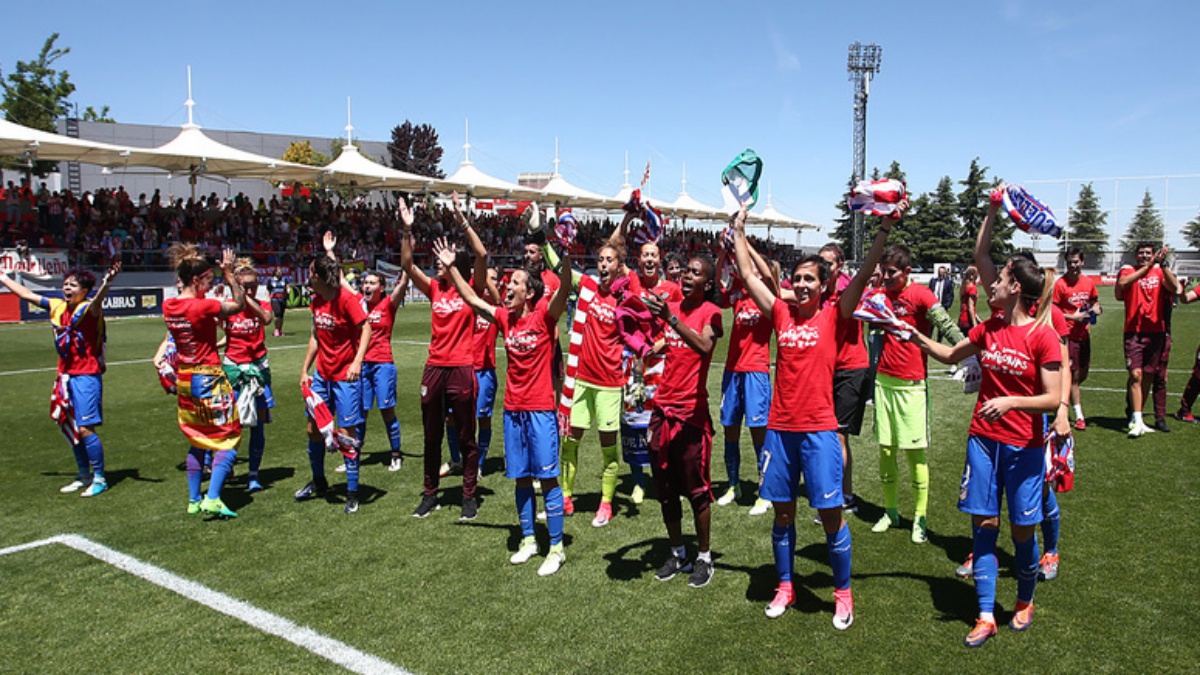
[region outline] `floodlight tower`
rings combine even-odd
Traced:
[[[853,182],[865,179],[866,153],[866,115],[870,81],[880,68],[882,47],[873,43],[863,45],[857,41],[849,46],[847,68],[850,81],[854,83],[855,90],[854,95],[853,164],[852,170]],[[864,217],[861,212],[854,214],[853,229],[853,247],[850,258],[855,261],[862,261],[864,249]]]

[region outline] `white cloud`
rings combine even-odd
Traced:
[[[776,69],[780,72],[799,72],[801,69],[801,63],[799,57],[792,51],[787,46],[782,38],[777,31],[772,30],[770,35],[775,58]]]

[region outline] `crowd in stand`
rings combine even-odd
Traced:
[[[127,269],[165,269],[165,250],[174,241],[194,242],[214,257],[224,245],[251,255],[259,265],[301,265],[305,256],[319,251],[321,232],[331,228],[338,236],[339,253],[346,259],[374,254],[375,258],[397,263],[400,250],[394,208],[361,200],[345,201],[300,193],[255,200],[241,194],[225,199],[214,193],[194,199],[143,193],[135,198],[122,187],[74,195],[70,190],[51,191],[43,181],[35,189],[23,178],[19,186],[10,181],[0,190],[0,247],[67,248],[77,264],[99,268],[120,260]],[[488,250],[518,254],[523,246],[523,227],[517,215],[480,212],[473,219]],[[429,243],[452,228],[452,213],[445,206],[429,201],[416,210],[416,258],[422,264],[433,265]],[[676,222],[670,224],[663,246],[685,257],[705,253],[715,258],[719,250],[718,233]],[[582,257],[596,249],[615,225],[608,218],[579,218],[579,229],[572,253]],[[755,247],[786,266],[796,254],[791,247],[754,239]]]

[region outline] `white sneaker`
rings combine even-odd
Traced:
[[[735,502],[741,495],[740,486],[730,488],[718,499],[717,504],[720,506],[727,506]]]
[[[771,507],[771,502],[762,498],[758,498],[750,510],[748,515],[755,516],[766,514]]]
[[[339,464],[335,467],[334,471],[337,473],[345,473],[346,469],[345,465],[343,464]]]
[[[83,491],[80,496],[86,498],[95,496],[105,492],[108,488],[107,483],[103,480],[93,480],[92,484]]]
[[[402,466],[402,457],[398,456],[393,456],[390,461],[388,468],[388,472],[396,472],[401,470]]]
[[[1154,428],[1149,427],[1143,423],[1131,425],[1131,426],[1128,432],[1128,438],[1137,438],[1147,434],[1150,434],[1155,432]]]
[[[527,562],[539,552],[535,538],[529,537],[523,540],[518,550],[510,557],[509,562],[514,565],[519,565]]]
[[[79,480],[74,480],[74,481],[60,488],[60,493],[72,493],[84,488],[87,484]]]
[[[547,557],[538,570],[538,575],[543,577],[552,575],[558,572],[565,561],[565,554],[561,543],[552,547]]]
[[[545,522],[547,519],[547,514],[545,510],[540,510],[536,515],[536,520],[540,522]]]
[[[644,488],[640,485],[635,485],[631,493],[631,500],[635,505],[643,503],[645,496]]]

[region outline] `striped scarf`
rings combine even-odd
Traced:
[[[70,377],[67,373],[60,373],[56,379],[51,394],[50,418],[58,424],[61,431],[70,445],[75,446],[81,441],[81,435],[75,419],[74,409],[70,397],[68,384]]]
[[[571,407],[582,348],[584,330],[586,326],[589,308],[599,288],[599,283],[593,276],[582,275],[579,282],[578,298],[574,315],[572,321],[566,369],[558,409],[558,418],[560,433],[565,436],[569,432]]]
[[[301,390],[305,403],[307,413],[313,420],[323,437],[327,452],[341,452],[347,459],[357,459],[361,441],[342,432],[336,428],[335,419],[323,398],[314,391],[309,383],[301,383]]]

